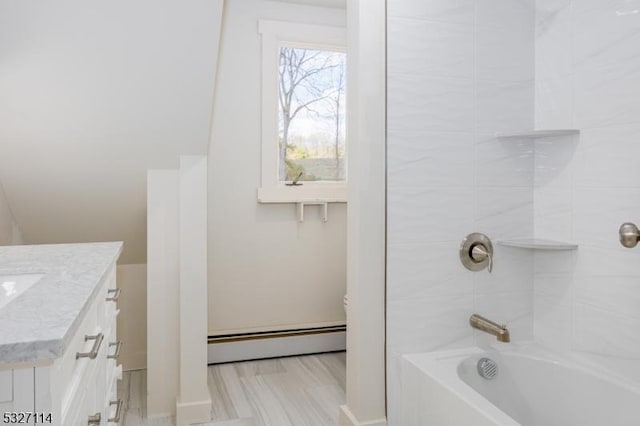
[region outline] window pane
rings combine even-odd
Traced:
[[[279,181],[290,181],[298,179],[302,181],[344,181],[346,177],[345,157],[346,53],[340,52],[288,47],[280,48],[279,78]]]

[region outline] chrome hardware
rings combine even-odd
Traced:
[[[119,342],[114,342],[109,344],[109,347],[114,347],[116,348],[114,353],[110,355],[107,355],[107,359],[116,359],[119,357],[123,343],[122,341],[117,341]]]
[[[108,422],[111,423],[119,423],[121,418],[122,410],[123,410],[124,402],[122,399],[119,399],[115,401],[110,401],[110,406],[116,406],[116,412],[113,418],[108,418]]]
[[[506,342],[510,342],[510,335],[506,325],[500,325],[477,314],[472,314],[469,319],[469,323],[471,327],[490,334],[496,337],[498,341],[508,343]]]
[[[477,366],[477,370],[479,375],[487,380],[491,380],[495,378],[498,374],[498,366],[496,362],[489,358],[483,357],[478,361]]]
[[[101,423],[101,413],[97,413],[94,415],[90,415],[88,418],[88,425],[100,425]]]
[[[486,235],[479,233],[470,233],[461,243],[459,254],[462,264],[468,269],[472,271],[478,271],[487,268],[490,273],[492,272],[493,264],[493,247],[491,241]]]
[[[85,336],[85,342],[90,340],[94,340],[93,346],[90,352],[84,353],[79,353],[81,352],[76,353],[76,359],[83,358],[95,359],[97,356],[101,345],[103,341],[104,337],[103,333],[99,333],[96,335],[91,335]]]
[[[113,294],[113,296],[109,297],[108,297],[104,300],[108,301],[117,302],[119,298],[121,293],[121,289],[117,288],[119,289],[110,289],[106,292],[109,294]]]
[[[632,248],[636,246],[640,240],[640,231],[636,225],[632,223],[628,222],[622,224],[619,230],[619,238],[620,242],[624,247],[628,248]]]

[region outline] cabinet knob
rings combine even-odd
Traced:
[[[622,224],[619,230],[619,238],[622,245],[627,248],[632,248],[636,246],[640,240],[640,232],[637,226],[632,223],[628,222]]]

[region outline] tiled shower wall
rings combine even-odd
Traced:
[[[538,236],[574,241],[580,245],[578,251],[571,253],[535,253],[535,338],[555,349],[561,349],[596,363],[640,384],[640,247],[625,250],[618,242],[618,228],[624,221],[640,222],[640,0],[538,0],[535,33],[536,59],[536,125],[540,128],[577,128],[582,131],[580,137],[541,141],[536,144],[535,231]]]
[[[486,336],[474,335],[467,318],[475,312],[509,325],[514,340],[531,339],[533,330],[533,254],[529,251],[503,247],[496,244],[494,273],[466,271],[459,261],[458,248],[462,239],[471,232],[483,232],[494,240],[533,236],[533,142],[497,140],[494,133],[531,129],[534,123],[534,8],[531,0],[388,0],[388,258],[387,323],[389,426],[400,426],[400,355],[468,345],[476,339],[484,344]]]

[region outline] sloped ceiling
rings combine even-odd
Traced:
[[[146,263],[146,172],[148,168],[172,168],[177,166],[179,154],[207,154],[221,16],[218,2],[209,0],[113,0],[102,2],[79,0],[48,1],[0,1],[0,181],[4,186],[8,201],[25,240],[28,244],[122,240],[126,243],[121,263]]]

